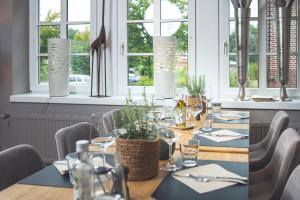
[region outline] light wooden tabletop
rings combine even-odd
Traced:
[[[7,200],[18,200],[22,199],[27,200],[53,200],[72,199],[72,189],[55,187],[42,186],[30,185],[16,184],[0,192],[0,199]],[[201,147],[198,155],[198,159],[207,160],[216,160],[229,161],[244,162],[248,162],[248,148],[238,148],[216,147]],[[155,190],[166,175],[167,173],[163,171],[160,171],[158,176],[150,180],[145,181],[131,182],[128,183],[130,195],[132,199],[151,199],[151,195]],[[214,123],[213,127],[216,128],[243,129],[249,129],[249,124],[218,124]],[[189,132],[192,130],[184,130],[184,131],[176,129],[176,132],[180,132],[184,141],[194,136]],[[178,149],[174,154],[175,159],[180,157]],[[160,161],[161,166],[165,165],[168,161]],[[201,126],[198,121],[197,126]]]

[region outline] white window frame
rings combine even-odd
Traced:
[[[29,25],[30,29],[29,34],[29,62],[30,88],[31,92],[48,92],[48,83],[39,83],[39,61],[38,56],[43,54],[39,54],[39,25],[41,24],[45,25],[47,23],[39,23],[39,0],[30,0],[29,10],[30,16]],[[91,20],[89,21],[71,22],[67,22],[67,0],[61,0],[61,5],[60,3],[61,10],[60,12],[61,18],[60,22],[51,23],[51,25],[55,24],[60,26],[60,38],[67,38],[67,25],[77,25],[86,24],[86,23],[90,24],[91,36],[91,42],[97,37],[96,32],[99,25],[97,19],[97,10],[101,11],[101,3],[96,0],[91,0]],[[90,85],[83,85],[80,84],[76,85],[70,85],[69,88],[71,93],[89,93],[90,89]],[[83,55],[88,55],[87,53]]]
[[[220,5],[219,22],[220,20],[219,34],[219,38],[220,46],[219,50],[220,68],[220,98],[235,98],[238,93],[238,88],[230,88],[229,77],[229,57],[227,53],[227,49],[226,44],[228,44],[229,36],[229,12],[230,0],[223,0],[219,1]],[[266,35],[266,0],[258,0],[258,14],[259,44],[259,48],[258,52],[259,56],[259,88],[246,88],[246,95],[250,96],[255,94],[279,96],[279,88],[267,88],[267,68]],[[297,35],[297,84],[297,88],[288,88],[287,91],[289,96],[292,97],[300,96],[300,70],[299,66],[300,62],[299,55],[299,42],[300,34],[299,27],[300,23],[299,16],[299,10],[298,8]],[[300,2],[299,0],[298,0],[298,7]]]
[[[127,0],[118,1],[118,53],[118,59],[117,86],[117,95],[128,95],[128,89],[132,89],[131,90],[133,94],[140,94],[143,90],[144,86],[128,86],[128,65],[127,56],[131,54],[127,51],[127,9]],[[196,24],[196,14],[195,10],[196,6],[196,0],[189,0],[188,3],[188,54],[188,75],[190,76],[196,73],[195,57],[196,47],[196,40],[195,36]],[[176,19],[168,20],[162,19],[155,23],[153,23],[159,19],[160,11],[160,0],[152,0],[155,2],[154,11],[154,16],[155,16],[153,20],[134,20],[133,23],[138,22],[151,22],[156,25],[154,35],[156,36],[160,34],[160,22],[187,21],[182,19]],[[154,94],[154,86],[147,86],[146,89],[147,94]],[[139,55],[153,55],[153,53],[142,53]],[[134,55],[138,55],[135,52]]]

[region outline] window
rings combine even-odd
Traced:
[[[258,47],[259,43],[258,36],[258,0],[253,0],[251,4],[251,13],[249,27],[249,32],[248,53],[249,51],[248,60],[248,74],[246,87],[251,88],[258,88],[259,84],[259,62]],[[235,47],[236,37],[235,23],[234,12],[234,8],[230,2],[230,13],[229,24],[230,28],[229,41],[229,70],[230,88],[234,88],[238,87],[237,78],[236,54],[236,45]]]
[[[276,37],[276,31],[275,6],[272,0],[253,0],[251,4],[251,13],[249,31],[249,58],[247,88],[247,95],[257,94],[268,95],[279,95],[278,87],[279,87],[277,66],[276,53],[277,44]],[[220,2],[220,27],[219,27],[221,47],[220,54],[221,63],[220,70],[221,85],[220,88],[221,97],[236,95],[238,86],[237,82],[235,48],[235,27],[234,10],[230,0]],[[299,21],[298,18],[298,1],[296,0],[293,6],[292,12],[291,33],[291,45],[289,73],[290,77],[288,84],[289,89],[288,94],[291,96],[295,96],[300,94],[299,87],[299,82],[297,82],[297,78],[299,75],[299,70],[297,70],[298,53],[297,49],[298,49],[297,39],[299,34],[297,30]]]
[[[70,54],[70,74],[90,76],[90,54],[91,28],[91,4],[92,0],[30,0],[30,14],[31,18],[30,23],[30,34],[31,38],[30,49],[31,83],[31,89],[35,91],[47,91],[48,73],[48,55],[47,38],[67,38],[71,40]],[[77,81],[79,86],[72,91],[88,91],[87,87],[89,87],[90,82]],[[74,78],[70,78],[70,82],[74,82]],[[93,27],[94,30],[97,27]]]
[[[126,1],[119,1],[119,19],[118,23],[119,31],[120,52],[118,68],[119,66],[119,93],[127,93],[127,86],[131,86],[136,90],[138,90],[139,86],[153,86],[153,36],[176,36],[177,49],[176,58],[177,62],[176,67],[176,86],[180,88],[185,86],[190,68],[196,68],[189,62],[193,63],[194,45],[194,25],[193,20],[195,4],[195,0],[128,0]]]

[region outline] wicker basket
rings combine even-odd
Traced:
[[[160,145],[160,141],[157,137],[155,140],[146,140],[124,139],[118,137],[116,140],[116,149],[120,157],[120,159],[123,165],[128,167],[129,171],[128,178],[129,181],[139,181],[153,178],[158,175],[159,169],[159,161]]]

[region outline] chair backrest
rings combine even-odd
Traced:
[[[298,165],[292,173],[289,178],[282,195],[281,198],[281,200],[298,200],[300,196],[300,165]]]
[[[278,111],[273,118],[271,123],[270,127],[266,136],[262,141],[261,143],[260,143],[265,151],[260,160],[259,165],[262,166],[266,166],[271,159],[275,149],[277,143],[282,132],[287,129],[289,122],[289,118],[288,114],[284,111]],[[250,155],[251,157],[251,152]]]
[[[1,190],[9,186],[14,184],[28,176],[44,168],[44,165],[41,158],[37,152],[32,146],[23,144],[25,145],[19,145],[6,150],[0,152],[0,190]]]
[[[61,160],[65,158],[65,156],[76,151],[76,141],[79,140],[87,140],[95,138],[99,136],[99,134],[97,130],[90,123],[86,122],[82,122],[77,124],[76,124],[69,127],[63,128],[57,131],[55,135],[56,144],[57,146],[58,156],[59,160]]]
[[[119,119],[117,119],[121,117],[121,113],[120,109],[116,109],[109,111],[103,114],[103,116],[102,120],[105,133],[112,133],[115,127],[116,128],[120,128],[122,125]]]
[[[277,199],[281,196],[289,176],[296,167],[300,162],[300,135],[294,129],[290,128],[284,131],[281,135],[276,146],[274,153],[271,160],[268,164],[263,170],[268,176],[272,182],[273,191],[269,199]]]

